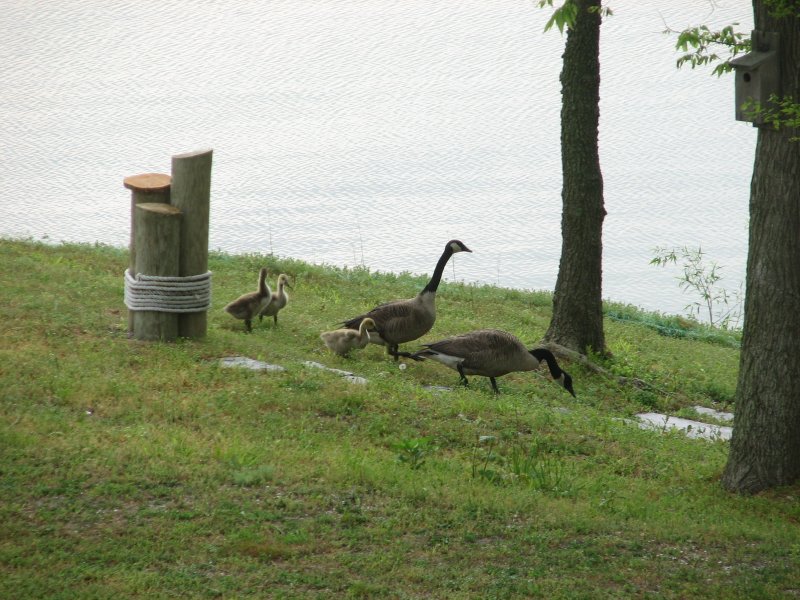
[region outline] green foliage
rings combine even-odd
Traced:
[[[677,33],[676,49],[686,53],[677,59],[677,68],[681,67],[688,63],[692,69],[722,60],[720,56],[711,49],[722,47],[727,51],[728,58],[713,68],[712,74],[720,76],[733,70],[730,60],[738,54],[750,51],[751,43],[750,39],[740,32],[734,30],[738,23],[734,23],[718,31],[712,31],[705,25],[686,29]],[[676,34],[674,30],[669,29],[664,32],[670,34]]]
[[[578,14],[578,7],[576,3],[570,0],[566,0],[563,4],[555,9],[545,26],[544,31],[549,31],[555,25],[563,35],[564,28],[573,26]],[[539,8],[547,6],[553,7],[553,0],[539,0]]]
[[[398,453],[397,458],[399,462],[406,464],[413,470],[420,469],[425,463],[428,456],[432,454],[438,449],[434,444],[431,439],[423,437],[424,438],[405,439],[395,444],[394,448]]]
[[[785,128],[800,131],[800,106],[791,96],[786,96],[782,98],[773,94],[769,99],[769,106],[765,107],[749,98],[742,107],[747,116],[755,121],[764,123],[776,130]],[[792,141],[800,141],[800,135],[794,135],[789,139]]]
[[[690,318],[700,318],[703,314],[710,324],[725,329],[738,329],[741,318],[743,298],[740,284],[739,289],[732,292],[723,287],[720,283],[722,279],[720,272],[721,268],[716,262],[706,263],[701,248],[684,246],[680,248],[674,247],[670,249],[659,247],[654,248],[655,255],[650,264],[663,267],[669,264],[677,264],[680,257],[683,274],[678,277],[679,286],[684,292],[689,291],[699,296],[701,300],[692,302],[684,307]]]
[[[795,16],[794,17],[800,18],[800,0],[764,0],[766,7],[767,5],[770,16],[777,19]]]
[[[578,15],[578,5],[572,0],[565,0],[563,4],[555,9],[545,26],[544,31],[549,31],[555,25],[563,36],[564,27],[573,27]],[[599,13],[602,17],[611,16],[613,13],[610,8],[602,6],[590,6],[588,10],[593,13]],[[538,0],[538,8],[553,7],[553,0]]]

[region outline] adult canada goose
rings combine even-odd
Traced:
[[[277,281],[277,291],[271,293],[271,302],[259,312],[259,320],[260,322],[264,316],[273,316],[275,325],[277,325],[277,316],[279,311],[287,305],[289,299],[284,287],[291,287],[288,282],[288,276],[284,274],[280,274]]]
[[[371,336],[367,330],[371,327],[375,328],[375,322],[370,318],[364,318],[361,322],[358,330],[343,328],[332,331],[324,332],[319,336],[328,348],[341,356],[347,356],[352,349],[363,349],[369,342]]]
[[[543,348],[527,349],[517,337],[507,332],[493,329],[485,329],[470,332],[425,345],[425,349],[413,354],[417,359],[432,359],[458,372],[464,385],[469,384],[466,375],[477,375],[488,377],[495,393],[499,393],[495,378],[513,372],[537,370],[541,362],[546,362],[554,380],[575,397],[571,376],[560,368],[552,352]]]
[[[224,310],[235,318],[244,320],[246,329],[248,332],[252,331],[252,319],[268,306],[271,301],[271,290],[266,281],[267,269],[262,267],[259,272],[258,285],[257,291],[244,294],[224,307]]]
[[[358,329],[362,321],[369,316],[376,324],[370,331],[370,343],[385,345],[388,353],[398,360],[398,356],[413,357],[409,352],[398,352],[398,344],[415,340],[427,333],[433,326],[436,318],[435,303],[436,294],[445,266],[452,255],[458,252],[472,252],[460,240],[452,240],[447,243],[430,280],[418,295],[408,300],[395,300],[378,306],[366,313],[343,322],[345,328]]]

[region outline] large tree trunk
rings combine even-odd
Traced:
[[[749,246],[743,339],[736,397],[735,424],[728,461],[722,479],[723,486],[730,491],[753,493],[771,487],[792,483],[800,477],[800,142],[789,140],[799,132],[762,126],[759,130],[751,189]],[[779,32],[782,94],[793,96],[795,102],[800,102],[800,17],[792,16],[776,20],[768,15],[763,0],[756,0],[754,4],[755,26],[758,30]]]
[[[561,140],[563,184],[562,193],[562,251],[553,302],[553,317],[544,339],[583,353],[589,349],[605,353],[602,306],[602,225],[604,218],[603,184],[598,152],[599,90],[599,40],[601,16],[596,10],[590,12],[590,7],[600,7],[600,0],[575,0],[578,10],[575,22],[568,30],[561,75],[562,89]]]

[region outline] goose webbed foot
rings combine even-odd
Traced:
[[[494,392],[495,394],[499,394],[500,393],[497,385],[496,380],[494,377],[489,377]]]
[[[398,350],[398,345],[387,346],[387,353],[394,357],[395,361],[398,361],[400,357],[410,358],[416,361],[424,360],[414,356],[412,353],[404,351],[402,352]]]

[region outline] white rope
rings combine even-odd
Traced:
[[[133,278],[129,268],[125,272],[124,301],[129,310],[177,313],[188,313],[201,312],[209,309],[211,305],[211,271],[198,275],[183,277],[166,277],[138,274]]]

